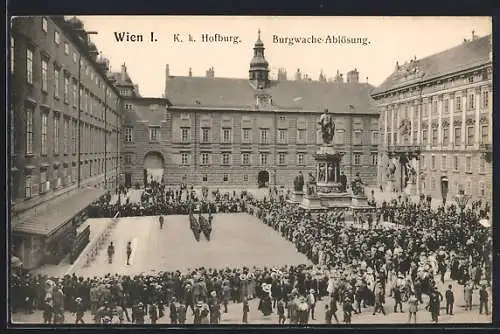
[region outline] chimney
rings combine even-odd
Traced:
[[[343,78],[343,74],[340,73],[338,69],[337,72],[337,73],[334,81],[338,83],[342,83],[344,82]]]
[[[295,75],[295,80],[299,81],[302,80],[302,75],[299,68],[298,70],[297,68],[297,71]]]
[[[188,72],[189,77],[192,77],[192,70],[193,69],[189,68],[189,74]]]
[[[206,77],[209,78],[213,79],[214,77],[214,69],[215,68],[211,67],[206,71]]]
[[[478,39],[479,37],[476,35],[474,30],[472,30],[472,36],[471,40],[473,41]]]
[[[165,71],[165,75],[167,79],[170,77],[169,66],[169,64],[166,64]]]
[[[121,67],[121,77],[122,81],[125,81],[126,77],[127,69],[125,63],[123,63]]]
[[[359,73],[356,68],[353,70],[348,72],[347,75],[347,83],[359,83]]]
[[[287,79],[287,72],[285,68],[280,68],[278,71],[278,78],[276,78],[280,81],[286,81]]]

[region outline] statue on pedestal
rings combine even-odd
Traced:
[[[356,177],[353,180],[351,184],[352,191],[353,195],[359,195],[357,196],[364,195],[364,186],[362,181],[359,175],[359,173],[356,173]]]
[[[307,195],[315,195],[316,193],[315,184],[316,186],[316,179],[313,174],[313,173],[310,172],[309,174],[309,178],[307,186]]]
[[[333,120],[333,117],[328,113],[328,109],[325,109],[323,114],[320,117],[318,124],[320,124],[322,133],[322,137],[324,144],[328,145],[332,143],[334,136],[335,128],[335,124]]]

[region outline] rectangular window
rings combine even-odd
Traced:
[[[32,196],[32,179],[31,175],[25,175],[25,197],[26,199],[30,199]]]
[[[354,158],[354,165],[361,165],[361,154],[359,153],[355,153],[353,154]]]
[[[189,153],[185,152],[181,153],[181,161],[182,165],[188,165],[189,163]]]
[[[354,135],[353,142],[354,145],[362,145],[362,132],[360,131],[354,131]]]
[[[207,182],[208,178],[206,174],[205,173],[202,177],[202,181],[205,182]]]
[[[285,165],[286,163],[286,153],[281,152],[281,153],[278,154],[278,164],[281,165]]]
[[[223,142],[226,143],[231,143],[231,129],[229,128],[224,128],[222,129],[223,135]]]
[[[434,99],[432,102],[432,112],[433,114],[437,114],[437,107],[438,101]]]
[[[268,153],[260,153],[260,164],[263,165],[267,165],[268,161]]]
[[[438,129],[436,128],[432,128],[432,140],[431,144],[432,146],[436,146],[438,143]]]
[[[269,130],[267,129],[260,129],[260,144],[266,144],[270,143],[268,142],[269,138],[268,134]]]
[[[306,130],[304,129],[299,129],[297,132],[297,142],[302,143],[306,142],[305,141],[306,135]]]
[[[378,145],[379,143],[379,133],[377,131],[373,131],[372,133],[372,137],[371,144],[374,145]]]
[[[431,169],[434,170],[436,169],[436,157],[433,155],[431,158]]]
[[[427,130],[422,130],[422,143],[423,145],[427,145],[428,143],[428,135]]]
[[[74,80],[73,85],[73,95],[72,97],[73,107],[77,107],[77,97],[78,91],[77,84]]]
[[[41,64],[42,90],[45,92],[47,92],[48,88],[48,64],[47,60],[43,59],[42,58]]]
[[[209,128],[202,128],[202,142],[206,143],[209,142]]]
[[[229,165],[230,163],[230,153],[222,153],[222,165]]]
[[[42,113],[41,116],[41,121],[42,119],[41,126],[41,153],[42,155],[46,155],[47,153],[47,136],[48,126],[47,121],[48,123],[48,117],[47,113]]]
[[[159,140],[159,128],[155,127],[151,127],[150,129],[149,127],[149,140],[152,142],[158,142]]]
[[[297,164],[300,165],[305,165],[305,158],[304,153],[297,153]]]
[[[462,110],[461,105],[462,107],[461,101],[462,103],[462,98],[461,96],[457,96],[456,98],[455,96],[455,112],[461,112]]]
[[[287,130],[285,129],[281,129],[277,131],[279,131],[279,143],[282,144],[286,144],[287,142]]]
[[[245,152],[246,153],[242,153],[242,165],[249,165],[250,163],[250,154]]]
[[[228,182],[228,178],[229,180],[228,175],[229,174],[224,174],[223,177],[223,182]]]
[[[46,182],[47,182],[47,174],[46,170],[42,170],[41,172],[40,170],[40,183],[42,184]]]
[[[469,110],[471,110],[475,108],[475,95],[476,94],[472,93],[468,95],[468,100],[467,105]]]
[[[444,127],[443,129],[442,127],[442,145],[444,146],[448,146],[449,142],[449,129],[448,127]]]
[[[65,103],[69,103],[69,80],[70,80],[68,76],[65,76],[64,81],[64,97],[63,95],[64,101]]]
[[[77,179],[77,167],[78,166],[74,165],[72,167],[72,179],[74,183]],[[108,168],[109,170],[109,167]]]
[[[461,135],[461,128],[459,127],[455,127],[454,130],[454,144],[456,145],[460,145],[462,144]]]
[[[69,119],[67,118],[64,119],[63,138],[63,144],[64,154],[68,154],[68,150],[69,132]]]
[[[59,128],[60,124],[59,120],[60,120],[58,115],[54,115],[53,122],[53,153],[55,154],[59,154]]]
[[[209,163],[209,153],[201,153],[201,165],[208,165]]]
[[[481,173],[485,173],[486,167],[486,163],[484,159],[482,158],[480,158],[480,162],[479,171]]]
[[[454,169],[455,171],[459,171],[459,158],[458,156],[454,156]]]
[[[54,96],[58,98],[59,96],[59,89],[60,75],[60,71],[58,68],[54,68]]]
[[[26,79],[29,84],[33,84],[33,54],[32,50],[28,49],[26,51]]]
[[[334,137],[335,143],[340,145],[345,143],[345,131],[343,130],[337,130]],[[391,138],[390,134],[388,134],[389,137],[387,138]]]
[[[421,165],[424,170],[426,168],[426,164],[425,155],[421,155]]]
[[[446,98],[443,102],[443,112],[444,114],[448,114],[449,112],[449,100],[447,99]]]
[[[250,142],[250,129],[246,128],[244,128],[243,131],[243,142],[248,143]]]
[[[32,154],[33,152],[33,109],[31,108],[27,108],[26,111],[25,129],[26,133],[26,154]]]
[[[78,128],[78,124],[76,120],[73,120],[72,133],[72,153],[74,153],[74,155],[77,151],[77,138],[78,132],[77,134]]]
[[[472,168],[472,158],[470,157],[466,157],[466,172],[471,172]]]
[[[127,164],[131,164],[132,160],[132,157],[130,153],[125,153],[124,156],[124,162]]]
[[[56,30],[54,33],[54,41],[56,45],[59,45],[60,43],[60,33]]]
[[[446,155],[442,155],[441,165],[441,169],[445,171],[446,169],[447,171],[447,157]]]
[[[482,106],[483,108],[487,108],[489,105],[489,91],[483,91],[482,94]]]
[[[376,153],[371,153],[371,164],[375,166],[376,165],[378,165],[378,154]]]
[[[473,126],[469,126],[468,128],[467,126],[467,145],[470,146],[474,144],[474,128]]]
[[[86,97],[84,93],[83,87],[80,87],[80,102],[79,106],[80,110],[85,111],[86,111],[86,101],[85,99]]]
[[[189,128],[181,128],[181,138],[182,142],[188,142],[189,140]]]
[[[42,31],[46,33],[48,32],[48,23],[47,18],[43,17],[42,18]]]
[[[488,134],[489,128],[488,130],[488,125],[485,125],[481,126],[481,143],[483,144],[487,144],[488,142]]]

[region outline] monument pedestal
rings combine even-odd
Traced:
[[[325,211],[335,209],[342,209],[356,211],[367,211],[374,209],[368,203],[368,198],[364,195],[355,195],[345,190],[345,186],[341,182],[340,162],[343,156],[336,152],[332,146],[322,146],[316,153],[315,157],[317,164],[316,192],[313,194],[308,194],[303,197],[300,207],[312,211]]]
[[[293,191],[292,194],[291,198],[287,201],[290,203],[298,204],[302,203],[304,196],[304,192],[300,191]]]

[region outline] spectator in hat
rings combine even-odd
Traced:
[[[231,289],[228,281],[224,281],[223,283],[222,290],[222,300],[224,308],[224,313],[227,313],[228,311],[228,303],[231,297]]]
[[[482,284],[481,288],[479,292],[480,297],[480,301],[479,314],[482,314],[483,308],[484,308],[486,315],[489,315],[488,304],[489,295],[485,284]]]
[[[452,284],[448,285],[448,288],[445,293],[446,305],[446,314],[453,315],[454,297],[454,293],[452,289]]]
[[[409,312],[408,323],[411,323],[412,316],[414,320],[414,323],[416,323],[416,314],[418,310],[418,300],[416,296],[412,291],[408,300],[409,307],[408,312]]]
[[[170,320],[171,324],[177,324],[178,322],[178,307],[176,297],[173,297],[169,307],[170,309]]]
[[[307,297],[307,301],[308,303],[311,316],[311,320],[315,320],[314,314],[315,310],[316,302],[315,291],[314,289],[310,289]]]
[[[49,324],[52,322],[53,314],[53,306],[52,299],[51,297],[47,297],[44,301],[42,305],[43,313],[44,324]]]
[[[286,319],[285,312],[285,305],[283,301],[283,300],[280,299],[277,304],[278,321],[279,324],[285,324]]]
[[[470,282],[465,285],[464,290],[465,309],[466,311],[468,310],[469,312],[472,308],[473,290],[472,284]]]
[[[243,315],[242,322],[243,324],[247,324],[248,322],[248,312],[250,311],[248,303],[248,301],[245,297],[243,300]]]
[[[80,324],[78,323],[85,324],[84,319],[83,321],[84,313],[85,309],[82,303],[82,299],[81,297],[77,297],[75,300],[76,305],[75,306],[75,315],[76,317],[75,324]]]
[[[403,314],[402,303],[402,296],[400,288],[398,285],[395,285],[392,289],[392,293],[394,300],[394,313],[397,313],[397,307],[399,306],[401,314],[402,312]]]
[[[186,320],[186,307],[183,303],[179,303],[178,305],[177,312],[178,318],[178,322],[179,324],[184,325]]]
[[[350,297],[348,297],[344,299],[343,307],[344,317],[344,322],[347,324],[351,324],[352,312],[353,311],[352,300]]]
[[[145,320],[144,321],[145,317],[144,306],[142,302],[140,302],[132,308],[132,323],[140,324],[144,324]]]

